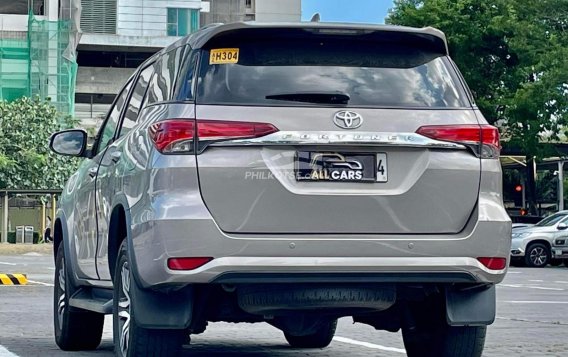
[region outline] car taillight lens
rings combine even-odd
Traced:
[[[169,258],[167,262],[168,268],[172,270],[193,270],[199,268],[214,259],[210,257],[184,257],[182,258]]]
[[[278,131],[278,129],[271,124],[265,123],[243,122],[217,121],[213,121],[197,120],[197,131],[199,140],[209,140],[213,141],[261,137]]]
[[[505,269],[507,260],[505,259],[507,258],[499,257],[480,257],[476,259],[486,267],[491,270],[501,270]]]
[[[467,146],[474,150],[477,155],[483,158],[498,158],[499,156],[501,147],[500,142],[499,132],[496,127],[489,125],[432,125],[430,126],[422,126],[417,131],[418,134],[437,140],[459,143]]]
[[[167,120],[155,123],[148,129],[150,137],[158,151],[165,153],[183,153],[193,151],[193,141],[195,134],[195,122],[192,120]]]
[[[200,120],[172,119],[155,123],[149,127],[149,131],[150,137],[158,150],[162,153],[193,153],[196,146],[198,153],[202,152],[210,143],[214,142],[239,139],[244,139],[261,137],[278,131],[277,127],[267,123],[228,121]]]

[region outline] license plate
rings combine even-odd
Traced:
[[[387,182],[388,178],[387,169],[387,160],[386,153],[373,154],[367,153],[352,153],[299,151],[296,153],[295,168],[295,176],[297,181],[321,181],[344,182],[364,182],[368,183],[379,182]]]
[[[233,64],[238,63],[239,53],[239,48],[222,48],[220,49],[214,49],[210,50],[210,65],[215,64]]]

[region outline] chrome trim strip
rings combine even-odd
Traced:
[[[275,146],[298,145],[345,145],[368,146],[394,146],[428,148],[453,149],[465,150],[466,146],[455,143],[436,140],[426,137],[416,133],[396,133],[374,132],[362,132],[326,131],[319,132],[309,131],[282,131],[257,138],[232,140],[216,142],[212,142],[209,146]]]

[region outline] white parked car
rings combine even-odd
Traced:
[[[532,267],[543,267],[549,264],[558,265],[562,262],[554,257],[552,247],[556,241],[568,240],[568,211],[561,211],[545,218],[533,226],[513,228],[512,235],[511,258],[513,263],[523,263],[527,266]]]
[[[512,226],[512,231],[514,232],[520,229],[522,229],[534,226],[534,224],[524,223],[513,223]]]

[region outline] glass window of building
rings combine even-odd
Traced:
[[[28,15],[30,8],[34,15],[45,15],[45,0],[36,0],[32,1],[28,0],[5,0],[0,2],[0,14],[24,15]]]
[[[199,29],[199,9],[173,8],[168,8],[167,17],[167,36],[184,36],[194,32]]]

